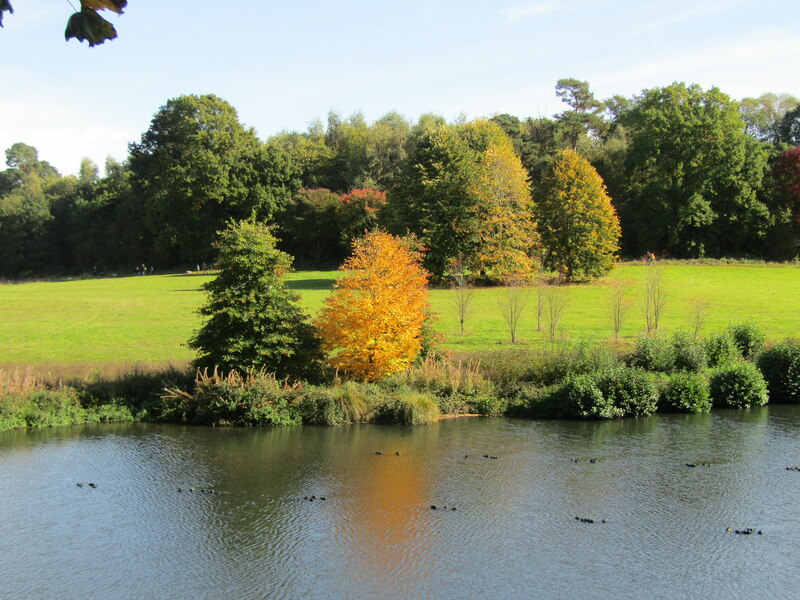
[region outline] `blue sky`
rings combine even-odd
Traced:
[[[159,107],[177,95],[214,93],[232,103],[242,120],[263,138],[283,130],[305,130],[309,122],[334,110],[346,116],[360,109],[370,121],[395,110],[414,120],[422,113],[433,112],[452,120],[462,114],[471,119],[504,111],[521,117],[553,115],[563,109],[553,87],[562,76],[588,80],[599,99],[615,94],[632,95],[644,89],[680,81],[718,87],[735,99],[770,92],[800,95],[800,9],[796,0],[588,1],[449,1],[242,1],[232,4],[202,0],[131,0],[123,16],[107,13],[120,37],[95,48],[63,39],[63,30],[72,9],[66,0],[11,0],[16,14],[5,16],[0,35],[0,151],[19,140],[32,145],[64,174],[76,172],[83,156],[102,164],[108,155],[124,160],[128,142],[138,140]]]

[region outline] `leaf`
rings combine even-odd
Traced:
[[[88,41],[90,47],[101,44],[105,41],[113,39],[117,37],[117,33],[112,24],[98,15],[94,10],[84,8],[81,12],[75,13],[69,18],[65,32],[65,39],[68,40],[73,37],[81,41]]]
[[[8,11],[12,14],[14,12],[9,0],[0,0],[0,27],[4,26],[2,23],[3,12]]]
[[[83,9],[99,10],[103,10],[105,9],[110,10],[118,14],[123,14],[123,10],[127,5],[127,0],[81,0],[81,5]]]

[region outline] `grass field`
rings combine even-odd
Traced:
[[[0,366],[90,364],[114,362],[189,360],[193,354],[184,344],[200,323],[196,310],[204,300],[200,286],[212,275],[172,274],[163,275],[0,285]],[[772,340],[800,336],[800,268],[792,266],[703,266],[672,264],[661,267],[667,299],[661,330],[670,331],[691,325],[695,299],[708,304],[703,332],[718,330],[734,322],[755,321]],[[612,279],[625,281],[634,300],[623,325],[623,341],[630,342],[644,329],[643,304],[645,275],[650,267],[635,264],[619,266],[611,276],[590,285],[568,286],[568,303],[558,335],[571,340],[610,340],[613,336],[608,307]],[[431,290],[431,308],[440,315],[437,328],[443,333],[447,347],[458,352],[509,348],[509,334],[498,307],[507,292],[501,288],[475,290],[464,337],[459,334],[453,292],[447,289]],[[305,307],[313,313],[321,307],[337,273],[305,271],[292,274],[290,286],[300,293]],[[535,331],[535,291],[531,290],[519,334],[522,345],[546,343],[549,334]]]

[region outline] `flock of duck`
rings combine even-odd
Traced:
[[[733,533],[740,535],[763,535],[763,531],[752,528],[738,529],[727,527],[726,532]],[[185,491],[190,492],[197,492],[203,494],[214,494],[215,490],[208,488],[197,488],[191,487],[186,489],[178,487],[177,492],[181,493]],[[597,520],[592,518],[575,516],[573,519],[579,522],[591,524],[598,523],[607,523],[606,519],[601,519]],[[303,500],[311,502],[317,500],[326,501],[326,496],[306,495]],[[691,468],[698,467],[711,467],[710,463],[687,463],[684,465]],[[485,454],[481,456],[486,459],[499,459],[496,455]],[[800,466],[785,467],[787,471],[800,471]],[[599,459],[593,458],[589,458],[586,462],[593,464],[597,463]],[[88,487],[95,489],[98,485],[94,482],[87,482]],[[582,460],[577,458],[572,458],[570,462],[578,463]],[[440,506],[430,505],[431,510],[439,510]],[[77,487],[84,487],[84,482],[76,482]],[[384,455],[383,451],[376,451],[375,455]],[[401,456],[401,452],[397,451],[393,454],[397,456]],[[457,510],[455,506],[451,506],[449,510],[453,511]],[[449,509],[446,505],[440,508],[447,511]],[[469,454],[465,454],[463,458],[469,458]]]

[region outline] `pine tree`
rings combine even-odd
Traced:
[[[260,223],[243,221],[234,223],[222,231],[215,245],[219,252],[219,276],[203,286],[208,293],[208,302],[198,311],[208,319],[189,342],[189,346],[200,353],[195,363],[199,367],[219,367],[224,370],[266,369],[280,377],[315,377],[321,360],[319,341],[307,315],[297,306],[298,296],[286,287],[285,276],[291,269],[291,257],[275,248],[276,241],[267,226]]]

